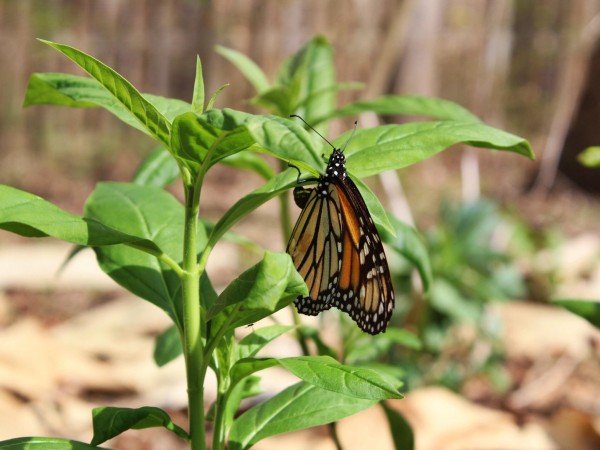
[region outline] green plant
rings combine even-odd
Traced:
[[[93,78],[59,74],[33,74],[24,104],[50,104],[74,107],[103,107],[125,122],[155,139],[161,146],[142,162],[132,183],[100,182],[86,202],[83,215],[70,214],[34,195],[8,186],[0,186],[0,228],[28,237],[52,237],[94,249],[100,267],[120,285],[165,311],[174,323],[157,341],[155,359],[163,365],[183,353],[187,366],[189,424],[187,431],[173,423],[167,413],[157,408],[98,408],[93,411],[94,436],[90,444],[52,438],[20,438],[0,443],[0,448],[90,449],[127,430],[160,426],[189,442],[192,450],[206,449],[208,421],[212,424],[212,448],[246,449],[267,436],[333,422],[387,399],[401,398],[399,380],[383,367],[360,367],[336,362],[333,350],[323,344],[316,330],[296,324],[263,327],[237,342],[233,330],[259,320],[290,304],[299,295],[306,295],[305,283],[295,270],[287,254],[266,252],[262,260],[239,276],[221,294],[216,293],[204,268],[217,241],[227,237],[234,224],[264,202],[279,196],[282,206],[282,226],[290,230],[285,193],[297,184],[297,171],[286,167],[289,163],[315,176],[322,170],[322,142],[315,143],[310,133],[295,122],[283,117],[251,114],[212,107],[221,88],[206,102],[200,59],[198,63],[192,103],[141,93],[107,65],[72,47],[43,41],[75,62]],[[442,122],[427,122],[359,129],[346,151],[347,167],[357,183],[378,227],[405,236],[404,254],[414,262],[428,284],[427,258],[415,241],[415,230],[393,225],[373,193],[358,178],[407,166],[431,156],[456,143],[512,151],[532,158],[530,146],[523,139],[485,125],[459,106],[442,100],[412,97],[386,97],[335,109],[335,92],[342,87],[334,81],[331,49],[323,38],[316,38],[283,64],[275,84],[270,85],[261,70],[241,55],[231,51],[227,55],[241,67],[260,91],[255,103],[267,105],[283,116],[295,111],[324,130],[327,119],[368,110],[385,114],[408,113],[444,118]],[[198,213],[205,174],[217,163],[260,173],[266,184],[242,197],[213,225],[200,220]],[[257,371],[280,365],[302,380],[236,417],[241,400],[259,393]],[[307,356],[285,358],[258,358],[257,353],[269,342],[292,329],[298,332]],[[217,399],[206,414],[204,407],[204,379],[209,368],[215,373],[218,383]],[[162,188],[180,177],[186,198],[183,205]],[[260,156],[261,152],[282,160],[282,171],[276,174]],[[378,342],[388,339],[411,342],[400,330],[390,330]],[[386,412],[391,424],[403,424],[403,419],[387,407]],[[312,339],[321,355],[309,356],[305,340]],[[347,345],[342,360],[349,361],[354,347]],[[332,141],[336,146],[347,139],[346,134]],[[411,440],[395,433],[396,443]]]
[[[423,345],[418,351],[402,357],[413,362],[409,365],[412,373],[407,376],[410,386],[435,383],[457,390],[471,377],[486,373],[500,381],[502,350],[499,346],[499,326],[487,317],[486,308],[491,302],[512,300],[526,297],[525,281],[517,266],[509,244],[514,227],[491,200],[481,199],[473,202],[458,204],[442,201],[438,224],[426,232],[424,244],[431,261],[433,280],[424,301],[415,302],[414,307],[407,314],[405,325],[414,328]],[[410,287],[410,272],[405,271],[397,276],[403,277]]]

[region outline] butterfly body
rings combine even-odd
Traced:
[[[386,329],[394,307],[394,296],[386,258],[380,238],[360,192],[346,172],[344,154],[338,149],[333,149],[324,176],[306,181],[318,181],[317,187],[309,189],[299,187],[294,190],[294,198],[302,210],[287,247],[296,268],[306,281],[309,291],[309,296],[299,298],[294,302],[299,312],[308,315],[315,315],[334,306],[348,314],[362,330],[371,334],[378,334]]]

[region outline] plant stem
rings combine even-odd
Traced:
[[[184,236],[184,251],[182,282],[184,317],[184,350],[186,366],[189,420],[189,430],[192,450],[205,450],[206,446],[203,389],[204,376],[202,376],[203,352],[199,290],[199,277],[196,242],[198,218],[198,203],[194,188],[188,187],[186,191],[185,223]]]
[[[225,408],[227,403],[228,397],[227,393],[219,391],[216,402],[215,407],[215,416],[213,434],[213,450],[221,450],[224,445],[224,437],[225,432],[224,428]]]
[[[343,448],[341,445],[337,432],[337,427],[336,429],[337,422],[333,422],[329,424],[329,427],[330,435],[332,439],[337,450],[343,450]]]

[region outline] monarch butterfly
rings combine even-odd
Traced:
[[[346,172],[344,150],[347,144],[341,149],[337,149],[323,137],[333,148],[325,173],[318,178],[312,178],[298,182],[318,182],[316,188],[307,189],[300,187],[294,188],[294,200],[302,210],[290,238],[287,248],[295,266],[307,284],[309,296],[299,296],[295,301],[296,307],[301,314],[315,315],[334,306],[349,315],[363,331],[373,335],[385,331],[394,307],[394,295],[387,262],[381,240],[365,203],[358,189]],[[307,124],[314,132],[319,133]]]

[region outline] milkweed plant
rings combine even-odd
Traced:
[[[309,293],[287,253],[264,251],[260,261],[237,277],[219,294],[213,287],[205,267],[217,242],[232,237],[231,227],[269,199],[279,200],[284,236],[291,235],[289,190],[299,185],[298,171],[310,178],[322,175],[331,148],[300,122],[288,117],[296,113],[326,136],[330,119],[372,112],[383,115],[405,114],[430,117],[431,121],[358,128],[344,152],[347,171],[356,184],[375,223],[389,247],[414,265],[426,290],[432,278],[425,248],[417,231],[388,214],[361,178],[413,165],[459,142],[482,148],[511,151],[533,159],[532,149],[524,139],[486,125],[459,105],[442,99],[408,96],[385,96],[336,107],[337,91],[358,88],[354,83],[336,83],[331,47],[324,37],[316,37],[283,63],[272,82],[253,61],[236,51],[220,47],[216,50],[242,72],[257,92],[251,103],[271,113],[263,116],[214,106],[222,87],[206,98],[201,63],[198,57],[191,102],[142,93],[109,66],[74,47],[42,40],[81,67],[90,77],[56,73],[34,73],[29,80],[24,105],[47,104],[74,107],[101,107],[156,141],[159,146],[144,158],[131,182],[100,182],[90,195],[81,215],[71,214],[35,195],[10,186],[0,185],[0,228],[29,238],[51,237],[94,250],[100,268],[126,290],[162,309],[174,323],[157,338],[154,357],[161,366],[183,354],[186,369],[189,423],[177,426],[163,409],[147,406],[137,408],[101,407],[92,411],[93,435],[90,444],[61,438],[27,437],[0,442],[0,449],[93,449],[129,429],[164,427],[189,444],[189,449],[247,449],[265,437],[337,421],[379,403],[383,407],[397,448],[412,448],[412,433],[404,418],[385,401],[401,398],[401,375],[395,367],[350,357],[358,343],[382,354],[392,344],[419,346],[415,336],[399,328],[393,317],[386,333],[370,337],[341,315],[343,342],[341,351],[324,344],[317,328],[302,324],[293,306],[290,323],[256,327],[239,340],[235,330],[260,321]],[[265,183],[253,192],[242,193],[238,201],[214,224],[199,217],[202,187],[207,172],[217,164],[260,174]],[[299,378],[299,382],[239,413],[240,401],[260,394],[259,371],[278,365]],[[265,345],[287,332],[296,336],[304,356],[278,358],[258,356]],[[205,403],[205,379],[210,368],[217,378],[216,398],[211,405]],[[163,188],[179,179],[186,197],[183,204]],[[348,132],[331,141],[337,149],[350,137]],[[264,155],[280,160],[280,170],[274,170]],[[342,448],[333,426],[331,435]]]

